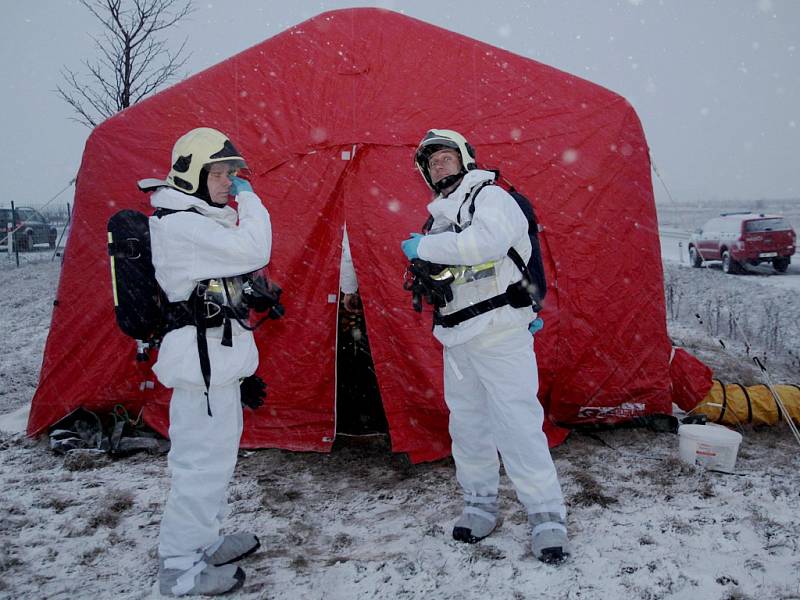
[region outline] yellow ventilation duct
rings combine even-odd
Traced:
[[[714,378],[712,387],[704,399],[691,412],[695,414],[705,414],[710,422],[734,426],[747,424],[760,425],[773,425],[782,419],[781,410],[772,395],[768,386],[763,384],[746,387],[740,384],[725,384]],[[795,423],[800,425],[800,385],[776,385],[773,386],[788,414]]]

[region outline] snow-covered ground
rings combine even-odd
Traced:
[[[775,382],[800,384],[800,263],[796,258],[784,274],[777,273],[769,266],[746,266],[746,273],[731,276],[722,271],[720,262],[707,262],[699,269],[689,267],[687,252],[688,233],[662,228],[661,248],[664,265],[665,293],[669,331],[676,345],[686,347],[714,369],[715,376],[728,382],[737,382],[748,385],[764,380],[752,359],[755,355],[767,366],[769,374]]]
[[[745,272],[738,275],[727,275],[722,273],[721,261],[709,261],[703,264],[703,268],[718,272],[728,278],[746,285],[753,284],[766,285],[791,290],[800,295],[800,256],[795,256],[785,274],[778,273],[767,263],[756,266],[744,265]],[[688,251],[689,232],[668,228],[662,228],[660,232],[662,259],[667,262],[689,266]]]
[[[678,460],[678,436],[641,430],[620,430],[573,435],[553,452],[568,504],[572,557],[558,568],[541,564],[532,557],[524,514],[505,475],[502,480],[501,507],[505,521],[491,537],[473,546],[453,542],[449,532],[461,506],[451,460],[412,466],[390,453],[383,438],[339,439],[331,455],[266,450],[242,452],[230,493],[233,510],[229,528],[253,530],[262,540],[261,550],[241,563],[249,578],[235,598],[337,599],[376,598],[476,599],[481,598],[790,600],[800,598],[800,535],[798,447],[785,426],[762,430],[745,429],[735,474],[727,475],[688,467]],[[154,597],[158,524],[168,488],[165,457],[140,455],[112,462],[107,457],[78,452],[66,458],[50,453],[45,440],[30,440],[16,432],[35,388],[59,269],[47,253],[29,253],[20,269],[0,254],[0,306],[4,344],[0,370],[0,530],[0,598],[113,598],[118,600]],[[775,380],[800,383],[797,364],[800,314],[796,266],[785,275],[755,274],[732,278],[716,268],[692,269],[672,257],[678,246],[665,238],[665,282],[671,335],[705,360],[728,381],[758,378],[747,353],[763,355]],[[742,332],[729,331],[733,321]]]
[[[0,329],[2,354],[0,358],[0,415],[16,408],[23,407],[29,403],[37,386],[44,346],[49,328],[53,302],[61,266],[60,259],[47,250],[20,254],[20,267],[16,269],[14,257],[0,252],[0,314],[2,318]]]

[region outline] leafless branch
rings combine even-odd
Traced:
[[[78,0],[102,24],[104,31],[101,37],[93,39],[99,55],[95,61],[84,61],[85,73],[81,76],[66,67],[62,70],[62,83],[54,91],[73,108],[77,116],[72,119],[92,128],[105,119],[136,103],[176,77],[190,57],[186,53],[186,38],[175,52],[170,51],[166,40],[158,38],[156,34],[170,28],[193,12],[192,0]]]

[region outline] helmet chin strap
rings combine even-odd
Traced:
[[[432,185],[435,192],[440,193],[444,190],[450,187],[461,180],[467,172],[463,169],[458,173],[447,176]]]

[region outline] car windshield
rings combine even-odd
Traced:
[[[783,230],[788,230],[792,228],[784,218],[768,218],[764,219],[753,220],[745,222],[745,232],[757,232]]]

